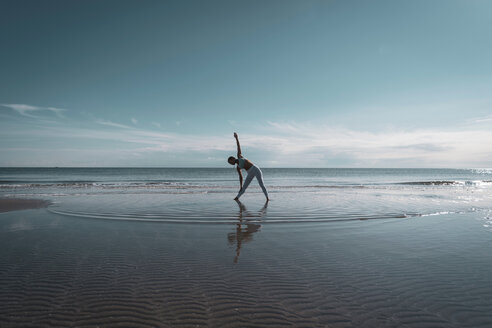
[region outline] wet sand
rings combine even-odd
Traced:
[[[492,294],[490,250],[491,231],[470,215],[445,215],[423,218],[353,221],[314,224],[310,223],[272,224],[248,221],[247,215],[238,216],[236,224],[182,224],[88,219],[58,215],[42,209],[0,214],[0,327],[343,327],[491,327]],[[231,201],[231,211],[237,211],[237,205]]]
[[[0,213],[19,210],[32,209],[43,208],[48,206],[52,203],[50,201],[39,199],[33,199],[11,198],[0,198]]]

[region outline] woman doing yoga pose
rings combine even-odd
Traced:
[[[231,155],[228,159],[228,163],[232,165],[237,165],[236,169],[239,175],[240,185],[241,187],[239,192],[235,198],[237,201],[245,191],[251,182],[251,181],[255,176],[257,179],[259,184],[262,189],[267,201],[269,201],[268,194],[263,182],[263,177],[260,168],[255,165],[250,161],[242,156],[241,150],[239,142],[237,133],[233,133],[237,144],[237,158]],[[241,169],[245,169],[247,172],[247,176],[245,180],[243,186],[243,179]]]

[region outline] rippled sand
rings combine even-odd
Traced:
[[[490,250],[492,235],[483,215],[475,212],[393,218],[323,222],[304,222],[301,217],[288,223],[270,224],[269,217],[295,219],[302,211],[287,213],[289,200],[273,200],[266,208],[259,196],[252,194],[240,205],[231,200],[211,198],[210,208],[203,207],[202,217],[215,221],[205,224],[121,220],[121,216],[141,218],[143,214],[156,216],[173,213],[179,218],[199,217],[201,199],[191,198],[189,207],[183,206],[188,196],[171,202],[162,197],[160,205],[153,200],[146,203],[146,213],[137,208],[133,214],[126,198],[77,201],[79,208],[67,201],[47,209],[20,211],[0,214],[0,327],[9,327],[325,327],[492,327],[492,292]],[[83,213],[108,215],[111,220],[97,218]],[[318,209],[310,205],[314,212],[305,214],[317,218]],[[70,215],[55,214],[53,210],[68,211]]]

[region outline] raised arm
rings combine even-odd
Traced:
[[[237,146],[237,156],[238,158],[242,158],[243,157],[241,151],[240,144],[239,142],[237,133],[235,131],[234,136],[236,140]]]

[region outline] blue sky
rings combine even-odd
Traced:
[[[227,166],[225,159],[236,151],[232,132],[238,131],[246,156],[262,167],[492,167],[492,51],[492,1],[287,1],[2,1],[0,5],[0,166]]]

